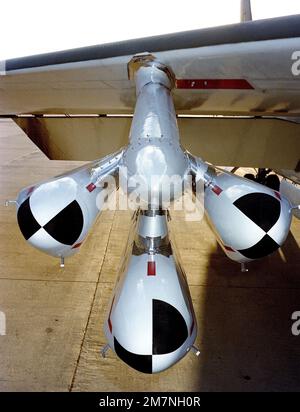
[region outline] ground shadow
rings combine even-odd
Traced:
[[[291,314],[300,308],[300,264],[299,247],[292,233],[289,233],[286,243],[280,251],[267,258],[250,263],[248,273],[241,273],[239,265],[227,259],[219,246],[210,254],[207,273],[208,287],[203,288],[205,295],[196,309],[198,321],[198,341],[201,353],[198,389],[204,391],[300,391],[300,337],[293,336],[291,332]],[[210,276],[214,282],[209,283]]]

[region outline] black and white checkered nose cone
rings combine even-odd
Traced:
[[[116,186],[108,184],[108,188],[98,182],[106,183],[106,179],[111,179],[117,172],[118,165],[123,152],[122,150],[103,159],[95,161],[39,184],[35,186],[26,187],[19,192],[16,201],[18,206],[17,217],[21,231],[26,240],[33,246],[49,255],[62,258],[70,256],[78,252],[89,230],[102,209],[108,195],[113,192]]]
[[[66,251],[74,246],[78,240],[82,232],[84,224],[84,216],[81,207],[76,198],[76,189],[71,178],[64,178],[60,180],[43,184],[35,189],[24,202],[20,206],[17,212],[18,223],[21,231],[24,237],[30,244],[47,253],[57,256],[64,256]]]
[[[184,318],[176,308],[168,303],[163,301],[154,299],[152,302],[153,313],[152,320],[152,349],[151,354],[142,354],[132,353],[122,346],[115,337],[114,340],[114,347],[117,354],[128,365],[141,372],[148,373],[158,372],[170,366],[174,363],[174,359],[171,357],[164,356],[172,353],[179,349],[188,338],[188,329]]]
[[[257,259],[268,255],[277,250],[280,246],[273,237],[268,232],[275,226],[279,219],[281,211],[281,207],[279,199],[264,193],[251,193],[237,199],[234,204],[237,208],[264,232],[260,240],[252,246],[248,248],[240,250],[239,251],[242,255],[250,259]]]
[[[40,225],[33,214],[30,205],[30,197],[19,208],[17,216],[20,229],[26,240],[28,240],[40,230],[43,229],[55,240],[63,244],[68,245],[74,244],[80,235],[83,224],[83,215],[80,206],[76,200],[73,201],[49,220],[44,226]]]
[[[208,216],[216,230],[217,237],[223,249],[229,258],[238,262],[245,262],[267,256],[277,250],[284,243],[289,231],[291,222],[290,203],[278,192],[254,182],[229,174],[224,173],[217,176],[216,181],[217,185],[205,191],[205,205]]]

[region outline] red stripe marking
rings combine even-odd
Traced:
[[[176,79],[176,87],[179,89],[254,89],[250,83],[244,79]]]
[[[72,249],[79,248],[82,244],[84,242],[82,242],[75,244],[72,248]]]
[[[229,246],[224,245],[224,247],[227,251],[234,252],[236,251]]]
[[[27,192],[27,195],[29,195],[33,192],[35,187],[33,186],[29,188]]]
[[[111,334],[112,332],[112,324],[110,318],[108,320],[108,324],[110,332]]]
[[[276,197],[280,200],[281,200],[281,196],[279,192],[275,191],[274,192]]]
[[[148,261],[148,265],[147,274],[149,276],[156,276],[156,265],[155,261]]]
[[[90,184],[86,186],[86,189],[90,192],[91,192],[96,189],[96,185],[94,183],[90,183]]]
[[[112,324],[111,319],[110,319],[113,306],[115,298],[115,297],[114,295],[112,302],[108,318],[108,324],[110,332],[111,334],[112,332]]]
[[[215,194],[219,196],[222,191],[223,191],[219,186],[215,185],[212,187],[212,190]]]

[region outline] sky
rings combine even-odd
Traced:
[[[238,22],[240,18],[240,0],[114,0],[53,0],[49,1],[33,0],[11,0],[1,3],[0,28],[0,60],[23,56],[123,40],[161,34],[221,25]],[[300,0],[252,0],[252,11],[253,19],[267,18],[300,13]]]

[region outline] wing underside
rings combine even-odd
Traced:
[[[136,100],[134,85],[128,74],[128,64],[134,54],[141,53],[150,53],[173,70],[177,80],[173,95],[183,145],[189,150],[211,162],[222,165],[268,167],[294,170],[299,162],[300,144],[298,119],[300,115],[300,69],[298,73],[297,51],[300,47],[300,15],[257,21],[135,40],[9,60],[0,64],[0,115],[11,117],[50,158],[86,160],[108,154],[126,143]]]

